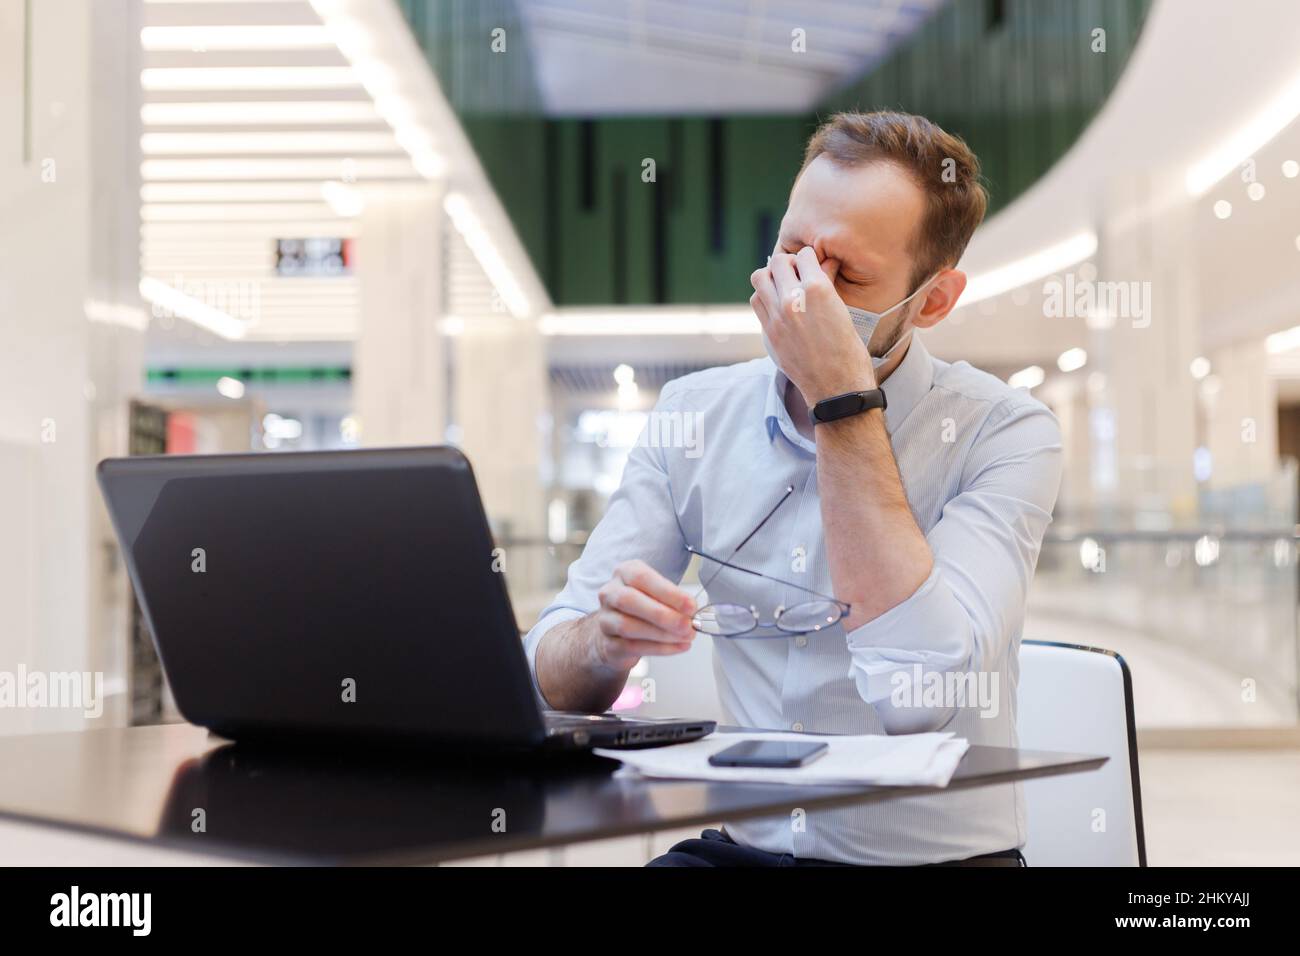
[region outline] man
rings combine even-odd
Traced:
[[[725,722],[742,726],[844,734],[950,731],[977,744],[1015,746],[1015,680],[1026,594],[1059,487],[1061,448],[1056,420],[1036,399],[963,363],[933,360],[912,330],[935,327],[956,306],[967,278],[956,266],[987,205],[976,158],[962,141],[919,116],[881,112],[834,115],[810,139],[770,261],[753,273],[751,305],[761,324],[770,358],[689,375],[664,386],[656,414],[695,416],[701,445],[692,456],[648,441],[632,451],[621,483],[560,594],[525,639],[539,694],[555,709],[600,711],[612,704],[639,658],[689,650],[697,626],[720,636],[748,625],[725,619],[754,615],[750,634],[713,637],[715,672]],[[744,821],[677,845],[658,865],[830,863],[904,865],[968,861],[977,865],[1020,865],[1025,829],[1019,785],[1005,785],[808,814],[807,819]],[[691,557],[688,546],[728,563],[704,561],[700,573],[715,611],[698,616],[693,594],[677,586]],[[778,627],[783,608],[812,600],[829,624],[817,630]],[[977,686],[993,694],[952,693]]]

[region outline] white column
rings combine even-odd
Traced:
[[[1148,185],[1137,179],[1113,187],[1104,210],[1095,273],[1080,267],[1082,281],[1094,281],[1096,297],[1103,304],[1093,324],[1089,366],[1095,373],[1090,416],[1092,485],[1098,507],[1142,524],[1160,524],[1168,512],[1179,518],[1193,515],[1197,504],[1193,457],[1196,446],[1196,383],[1188,370],[1198,348],[1198,307],[1194,276],[1195,248],[1189,221],[1191,206],[1181,206],[1133,225],[1133,210],[1145,199]]]
[[[1278,465],[1276,380],[1269,373],[1268,355],[1262,341],[1253,339],[1214,351],[1210,354],[1211,373],[1202,385],[1206,427],[1205,436],[1212,463],[1210,485],[1217,487],[1270,482],[1276,477]]]
[[[353,357],[354,390],[361,442],[368,446],[427,444],[443,441],[446,423],[446,356],[440,331],[442,268],[440,240],[441,205],[439,191],[430,185],[368,189],[357,242],[357,272],[360,282],[361,323]]]
[[[1090,520],[1089,510],[1093,500],[1091,488],[1089,402],[1085,371],[1070,377],[1050,382],[1034,393],[1038,398],[1048,404],[1058,419],[1064,452],[1062,480],[1056,510],[1057,517],[1071,524],[1086,523]]]
[[[541,426],[549,405],[544,341],[532,319],[516,319],[505,313],[464,316],[464,325],[454,344],[455,417],[460,445],[472,463],[488,516],[499,541],[529,541],[530,546],[505,548],[505,570],[520,622],[530,625],[551,596],[542,585],[547,555],[538,543],[545,539],[545,498],[540,467],[550,431]]]
[[[142,383],[142,310],[138,295],[139,117],[139,5],[125,0],[45,0],[29,3],[6,0],[0,4],[0,120],[13,135],[0,136],[0,332],[0,542],[0,671],[105,671],[110,685],[125,678],[125,584],[92,477],[99,457],[126,452],[126,402]],[[0,733],[80,727],[85,723],[81,709],[2,708]]]

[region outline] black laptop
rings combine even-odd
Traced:
[[[713,731],[715,722],[560,713],[543,710],[535,692],[503,577],[469,461],[452,447],[325,452],[136,457],[101,461],[97,474],[138,598],[180,712],[189,721],[230,739],[276,741],[353,737],[399,743],[512,748],[641,747],[694,739]]]

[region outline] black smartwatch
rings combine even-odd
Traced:
[[[813,425],[829,422],[848,417],[876,408],[883,410],[887,408],[886,394],[879,388],[837,395],[817,402],[808,415]]]

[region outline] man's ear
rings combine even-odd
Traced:
[[[958,269],[946,269],[939,273],[931,285],[913,322],[917,328],[930,328],[936,325],[946,317],[956,305],[967,284],[967,275]]]

